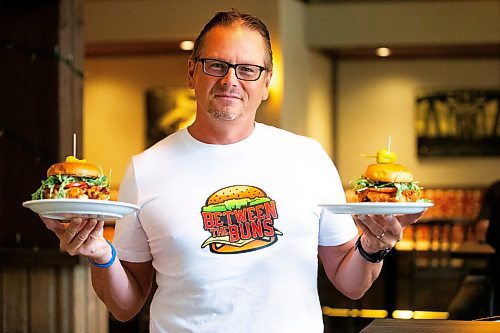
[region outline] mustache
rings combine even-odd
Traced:
[[[236,89],[223,89],[217,88],[219,89],[214,89],[212,93],[214,94],[212,95],[228,95],[234,97],[242,98],[243,96],[242,92]]]

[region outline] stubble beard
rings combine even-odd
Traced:
[[[235,109],[229,105],[220,107],[215,106],[212,102],[209,106],[208,109],[208,114],[212,116],[213,118],[223,120],[231,121],[236,119],[240,117],[243,113],[240,109]]]
[[[236,114],[229,112],[225,110],[221,110],[213,107],[209,107],[208,112],[213,118],[218,119],[231,121],[236,119]]]

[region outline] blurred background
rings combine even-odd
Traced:
[[[375,317],[448,318],[450,304],[473,269],[485,267],[490,252],[474,249],[461,256],[462,246],[479,243],[474,224],[486,186],[500,178],[500,102],[500,0],[425,1],[259,0],[251,1],[109,0],[57,0],[49,1],[20,1],[4,5],[0,13],[0,331],[8,332],[52,332],[147,332],[147,309],[133,321],[122,325],[109,316],[89,287],[88,263],[59,253],[57,239],[42,226],[36,215],[21,206],[38,186],[49,166],[73,153],[73,133],[77,134],[77,156],[100,166],[109,177],[116,193],[130,158],[158,140],[191,122],[194,109],[192,92],[186,88],[189,45],[215,12],[233,8],[259,16],[269,27],[274,55],[274,71],[269,100],[261,105],[257,120],[317,139],[336,163],[349,199],[352,179],[360,175],[372,160],[361,156],[388,147],[388,137],[400,163],[410,168],[435,204],[420,225],[405,230],[405,239],[387,261],[382,277],[362,301],[352,302],[335,293],[320,271],[320,296],[324,307],[326,332],[335,325],[337,332],[357,332]],[[110,226],[107,235],[111,240],[114,231]]]

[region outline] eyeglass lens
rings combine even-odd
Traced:
[[[226,75],[230,67],[235,68],[236,77],[239,79],[249,81],[258,80],[260,76],[263,69],[257,65],[243,64],[231,64],[221,61],[209,59],[199,59],[203,64],[203,69],[205,73],[212,76],[221,77]]]

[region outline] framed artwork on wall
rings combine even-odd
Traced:
[[[416,117],[417,149],[419,157],[443,157],[452,156],[456,157],[485,156],[500,156],[500,90],[490,89],[421,89],[416,95]]]
[[[169,135],[177,131],[190,125],[195,120],[196,106],[196,102],[193,90],[185,87],[161,87],[148,89],[145,94],[146,100],[147,129],[146,133],[147,137],[146,143],[148,148]]]

